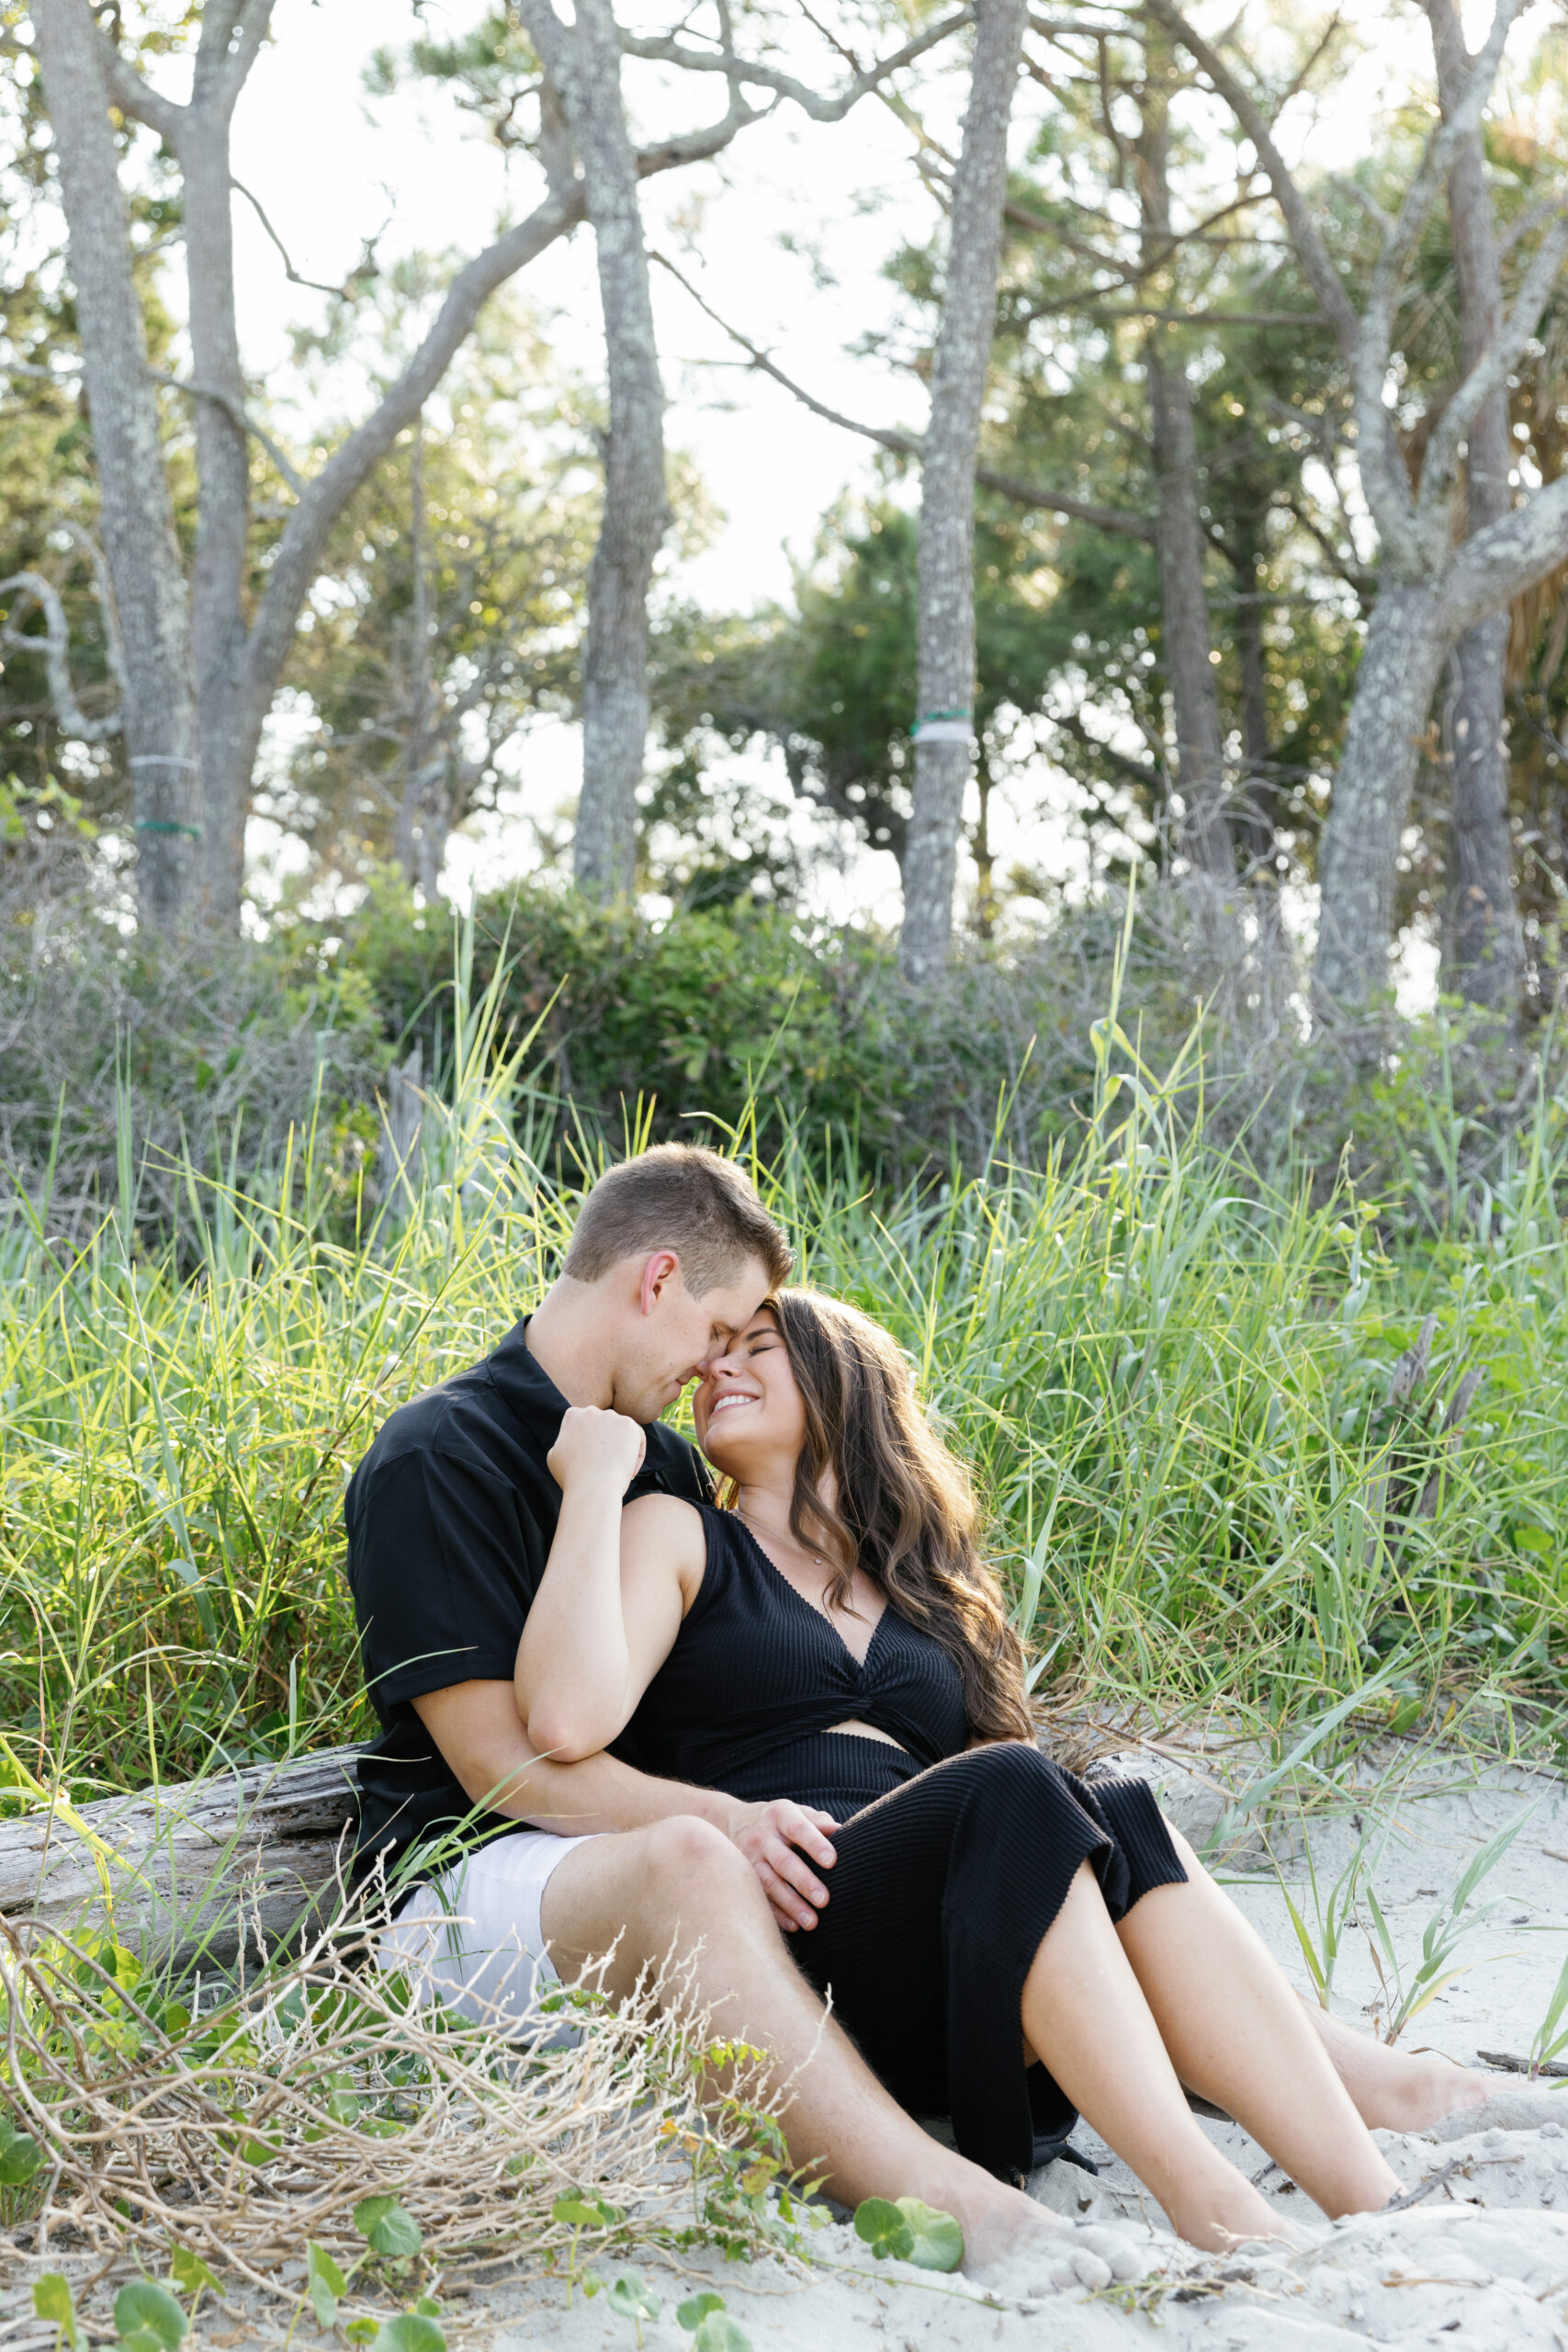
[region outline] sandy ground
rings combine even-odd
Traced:
[[[1095,2177],[1061,2163],[1035,2177],[1032,2193],[1075,2223],[1055,2276],[1014,2273],[1006,2294],[870,2258],[846,2226],[818,2232],[807,2277],[779,2264],[728,2266],[704,2258],[681,2274],[645,2260],[639,2268],[664,2308],[642,2331],[649,2352],[674,2352],[692,2341],[675,2323],[675,2304],[696,2285],[715,2286],[760,2352],[976,2352],[1040,2344],[1066,2352],[1202,2343],[1235,2352],[1313,2352],[1359,2344],[1463,2347],[1463,2352],[1568,2351],[1568,2081],[1558,2093],[1498,2073],[1495,2104],[1475,2124],[1416,2137],[1380,2134],[1392,2166],[1410,2189],[1445,2172],[1420,2204],[1400,2213],[1328,2225],[1235,2125],[1204,2126],[1291,2220],[1311,2233],[1305,2249],[1250,2248],[1220,2261],[1179,2247],[1134,2179],[1083,2127],[1076,2143],[1101,2168]],[[1471,1964],[1407,2029],[1403,2041],[1474,2064],[1479,2050],[1527,2052],[1568,1951],[1568,1785],[1557,1778],[1393,1747],[1363,1756],[1354,1788],[1342,1788],[1311,1821],[1310,1849],[1323,1897],[1354,1850],[1360,1827],[1389,1828],[1373,1880],[1398,1953],[1412,1965],[1427,1927],[1480,1847],[1526,1813],[1525,1826],[1476,1899],[1497,1906],[1457,1956]],[[447,2342],[486,2352],[632,2352],[634,2331],[600,2299],[566,2307],[564,2285],[495,2282],[447,2305]],[[1307,1990],[1307,1972],[1263,1842],[1244,1824],[1217,1870],[1296,1984]],[[1247,1775],[1248,1758],[1203,1756],[1192,1770],[1148,1750],[1135,1763],[1161,1785],[1171,1815],[1201,1847],[1226,1805],[1225,1780]],[[1382,1995],[1365,1935],[1349,1930],[1335,1978],[1334,2008],[1355,2022],[1375,2021]],[[1314,1919],[1302,1816],[1289,1805],[1269,1815],[1266,1838],[1304,1917]],[[0,2352],[29,2352],[51,2342],[19,2285],[0,2295]],[[204,2317],[188,2346],[282,2342],[285,2324],[260,2312],[242,2324],[218,2312]],[[295,2346],[319,2341],[301,2326]]]
[[[1199,2343],[1237,2352],[1310,2352],[1369,2343],[1495,2352],[1568,2346],[1568,2097],[1497,2075],[1497,2099],[1480,2131],[1379,2138],[1407,2189],[1451,2165],[1456,2167],[1420,2206],[1386,2218],[1328,2225],[1238,2127],[1210,2121],[1203,2127],[1314,2241],[1303,2254],[1252,2249],[1221,2263],[1179,2248],[1132,2177],[1085,2128],[1076,2143],[1101,2168],[1096,2177],[1060,2163],[1035,2178],[1032,2193],[1084,2229],[1083,2249],[1130,2247],[1138,2278],[987,2298],[958,2281],[868,2260],[847,2227],[821,2232],[814,2249],[822,2267],[807,2284],[768,2267],[708,2266],[708,2277],[761,2352],[981,2352],[1049,2344],[1055,2352]],[[1310,1850],[1324,1900],[1367,1825],[1390,1827],[1374,1882],[1398,1953],[1416,1959],[1424,1928],[1482,1845],[1525,1812],[1530,1818],[1475,1899],[1498,1905],[1457,1955],[1472,1964],[1406,2028],[1404,2041],[1474,2064],[1479,2049],[1526,2053],[1568,1951],[1568,1786],[1552,1776],[1466,1764],[1393,1746],[1362,1758],[1356,1795],[1312,1819]],[[564,2310],[561,2289],[499,2290],[459,2325],[502,2352],[605,2352],[632,2344],[631,2329],[596,2302]],[[1309,1977],[1263,1843],[1245,1829],[1218,1872],[1298,1986]],[[1147,1751],[1122,1762],[1160,1782],[1171,1816],[1201,1846],[1226,1806],[1225,1782],[1250,1759],[1205,1758],[1195,1772]],[[1365,1935],[1349,1931],[1337,1969],[1333,2006],[1347,2019],[1369,2024],[1381,1991]],[[1314,1924],[1301,1817],[1289,1806],[1270,1814],[1267,1838],[1300,1909]],[[663,2352],[688,2343],[672,2314],[686,2284],[645,2264],[644,2275],[666,2306],[644,2338]]]

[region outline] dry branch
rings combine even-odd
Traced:
[[[761,2190],[785,2165],[777,2125],[758,2103],[763,2053],[713,2043],[680,1970],[649,1973],[634,1996],[617,2007],[590,1985],[551,1989],[503,2019],[464,2020],[431,1996],[430,1984],[350,1963],[336,1936],[268,1973],[248,1996],[193,2018],[143,1997],[87,1945],[32,1928],[0,1939],[6,2108],[39,2152],[34,2177],[46,2185],[32,2233],[35,2260],[61,2243],[161,2264],[178,2246],[273,2293],[278,2271],[314,2242],[348,2267],[367,2252],[354,2208],[367,2196],[391,2196],[418,2227],[425,2266],[503,2258],[543,2267],[579,2236],[587,2254],[691,2237],[751,2246],[775,2235]],[[603,2201],[602,2221],[583,2228],[554,2217],[561,2197]],[[722,2064],[728,2081],[716,2098],[713,2069]]]

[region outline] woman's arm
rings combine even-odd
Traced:
[[[685,1609],[702,1577],[705,1551],[700,1517],[692,1506],[667,1496],[645,1496],[622,1511],[620,1499],[641,1461],[642,1431],[624,1416],[591,1407],[570,1409],[547,1461],[562,1490],[561,1511],[544,1577],[529,1611],[517,1655],[514,1679],[516,1708],[531,1747],[564,1764],[594,1755],[620,1732],[675,1640]]]

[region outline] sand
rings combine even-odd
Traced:
[[[1568,2351],[1568,2096],[1500,2072],[1490,2109],[1421,2136],[1378,2135],[1394,2170],[1410,2189],[1444,2173],[1423,2201],[1404,2212],[1329,2225],[1237,2126],[1213,2120],[1203,2126],[1310,2241],[1300,2251],[1258,2246],[1218,2260],[1178,2245],[1134,2180],[1083,2127],[1076,2143],[1101,2168],[1095,2177],[1059,2163],[1033,2179],[1032,2193],[1072,2222],[1077,2270],[1014,2272],[1006,2293],[872,2259],[845,2225],[818,2232],[808,2273],[781,2264],[729,2265],[701,2256],[682,2274],[645,2259],[638,2268],[663,2309],[642,2331],[649,2352],[675,2352],[691,2342],[673,2316],[681,2296],[711,2283],[760,2352],[1006,2352],[1028,2345],[1068,2352],[1200,2345],[1237,2352],[1314,2352],[1367,2344],[1499,2352]],[[1275,1804],[1265,1823],[1232,1816],[1218,1872],[1299,1987],[1310,1983],[1269,1853],[1310,1921],[1309,1849],[1324,1896],[1368,1824],[1390,1828],[1374,1881],[1397,1951],[1406,1960],[1477,1850],[1506,1823],[1529,1817],[1479,1898],[1497,1906],[1458,1955],[1472,1963],[1407,2029],[1402,2041],[1474,2064],[1479,2050],[1527,2052],[1568,1951],[1568,1787],[1558,1777],[1391,1745],[1361,1756],[1354,1783],[1319,1793],[1327,1805],[1305,1829],[1299,1811]],[[566,2305],[564,2285],[495,2282],[447,2306],[448,2345],[500,2352],[633,2352],[634,2330],[600,2299]],[[1169,1756],[1144,1748],[1120,1760],[1156,1781],[1173,1818],[1201,1847],[1258,1764],[1244,1749]],[[1382,1996],[1364,1934],[1350,1930],[1337,1969],[1333,2007],[1352,2022],[1376,2021]],[[283,2342],[276,2308],[245,2320],[206,2314],[187,2346]],[[0,2296],[0,2352],[29,2352],[51,2342],[19,2284]],[[300,2326],[295,2346],[321,2341]]]
[[[1032,2183],[1034,2195],[1088,2232],[1087,2243],[1132,2248],[1138,2279],[1033,2294],[982,2294],[965,2282],[871,2261],[847,2227],[824,2230],[813,2244],[818,2267],[806,2282],[777,2266],[698,2265],[761,2352],[981,2352],[1049,2344],[1055,2352],[1199,2344],[1237,2352],[1315,2352],[1369,2343],[1510,2352],[1568,2346],[1568,2096],[1497,2074],[1495,2099],[1476,2130],[1468,2119],[1423,2136],[1377,2135],[1407,2189],[1452,2166],[1426,2201],[1400,2214],[1329,2225],[1235,2125],[1202,2126],[1312,2240],[1301,2253],[1255,2247],[1221,2262],[1180,2248],[1132,2177],[1084,2128],[1076,2142],[1101,2168],[1097,2177],[1058,2163]],[[1290,1807],[1270,1812],[1264,1841],[1244,1822],[1217,1871],[1298,1986],[1311,1986],[1266,1848],[1273,1850],[1303,1915],[1314,1918],[1304,1862],[1309,1845],[1324,1897],[1368,1823],[1392,1825],[1374,1881],[1397,1952],[1418,1955],[1424,1928],[1483,1844],[1526,1811],[1530,1818],[1475,1900],[1498,1905],[1457,1956],[1472,1963],[1411,2023],[1401,2040],[1474,2064],[1479,2049],[1526,2053],[1568,1952],[1568,1788],[1555,1777],[1392,1746],[1363,1755],[1353,1788],[1306,1833]],[[460,2334],[505,2352],[604,2352],[634,2343],[630,2327],[595,2301],[565,2311],[561,2288],[500,2290],[466,2312]],[[1245,1751],[1201,1755],[1188,1766],[1146,1749],[1118,1759],[1157,1781],[1173,1818],[1201,1846],[1254,1764]],[[1364,1934],[1350,1930],[1335,1973],[1334,2008],[1349,2021],[1369,2023],[1381,1992]],[[642,2274],[665,2304],[644,2340],[662,2352],[688,2344],[672,2310],[690,2284],[645,2263]]]

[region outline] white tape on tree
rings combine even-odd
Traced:
[[[971,743],[973,738],[972,723],[966,719],[940,718],[921,721],[913,730],[913,740],[917,742],[927,741]]]

